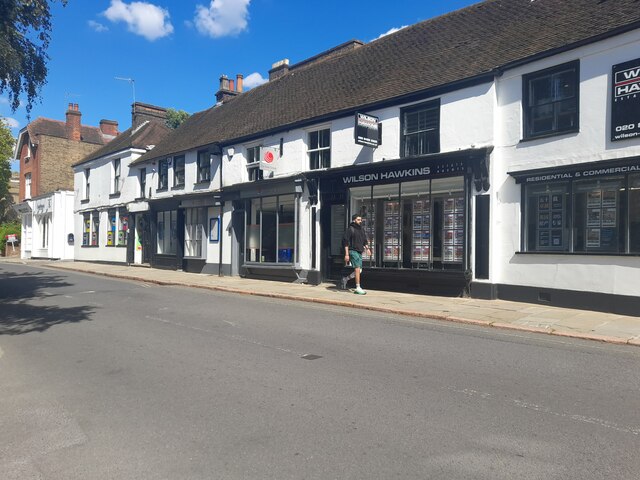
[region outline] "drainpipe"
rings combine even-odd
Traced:
[[[219,246],[219,264],[218,262],[219,271],[218,275],[220,277],[224,276],[222,272],[222,265],[223,243],[223,231],[222,227],[223,223],[223,211],[224,203],[222,200],[223,176],[223,157],[222,150],[219,144],[215,144],[212,151],[211,155],[216,155],[219,157],[220,167],[220,187],[219,200],[218,200],[220,211],[218,227],[219,231],[219,236],[218,240]],[[214,207],[216,202],[214,200]]]

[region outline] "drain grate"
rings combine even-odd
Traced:
[[[302,355],[301,358],[307,360],[313,360],[321,358],[323,358],[322,356],[313,354],[304,354],[306,355]]]

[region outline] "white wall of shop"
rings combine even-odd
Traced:
[[[21,254],[22,258],[42,258],[68,260],[74,259],[74,246],[68,243],[68,234],[73,233],[73,205],[74,195],[72,191],[58,191],[29,201],[32,211],[29,215],[30,219],[23,218],[23,225],[31,225],[30,232],[30,239],[23,243],[30,246],[30,250],[23,250]]]
[[[632,295],[638,295],[636,286],[640,280],[640,263],[636,257],[544,254],[529,255],[515,253],[521,250],[521,188],[507,172],[572,165],[588,162],[626,158],[640,155],[640,139],[610,142],[611,70],[613,65],[640,57],[640,30],[632,32],[589,45],[507,71],[496,82],[495,148],[491,160],[492,209],[490,283],[498,283]],[[570,62],[579,59],[580,90],[579,95],[579,132],[523,142],[523,110],[522,105],[523,75]]]

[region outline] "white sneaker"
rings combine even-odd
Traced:
[[[354,291],[355,294],[361,295],[365,295],[367,292],[360,287],[357,287]]]

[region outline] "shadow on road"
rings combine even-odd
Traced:
[[[28,303],[29,300],[51,296],[56,288],[72,286],[60,276],[50,275],[40,272],[18,274],[4,271],[0,275],[0,335],[18,335],[33,332],[42,332],[55,325],[89,320],[94,308],[86,306],[64,308],[56,306],[46,305],[39,306]]]

